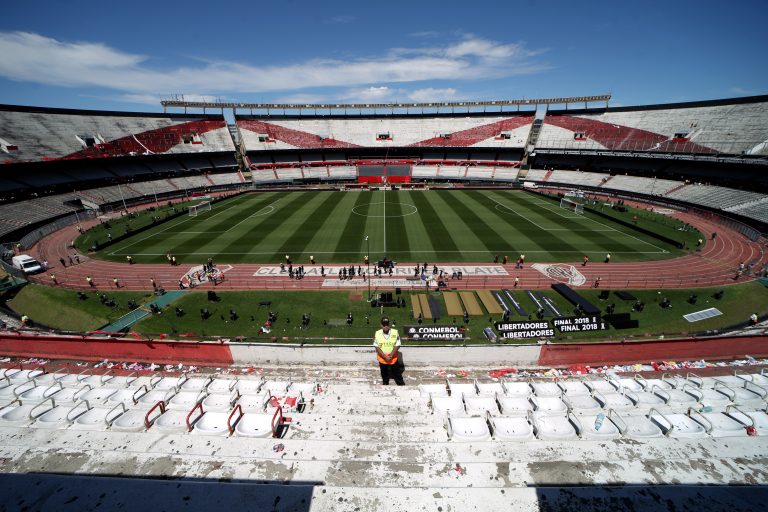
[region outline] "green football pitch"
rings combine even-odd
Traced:
[[[98,257],[119,261],[130,255],[139,263],[165,262],[165,254],[172,253],[182,263],[200,263],[211,255],[219,263],[281,263],[287,254],[296,262],[306,262],[312,254],[319,263],[340,262],[360,262],[369,250],[372,261],[385,257],[400,262],[492,262],[495,255],[508,255],[513,262],[521,254],[526,254],[526,262],[579,261],[586,255],[599,261],[609,252],[616,261],[632,261],[668,258],[682,253],[675,247],[588,211],[581,215],[560,207],[558,202],[524,191],[477,190],[402,191],[365,191],[269,192],[249,193],[215,203],[210,211],[200,212],[197,217],[181,216],[109,246],[99,252]],[[668,235],[676,233],[671,221],[658,216],[658,221],[642,219],[646,228],[657,227]]]

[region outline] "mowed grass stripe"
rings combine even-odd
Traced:
[[[387,215],[386,230],[387,250],[391,254],[390,259],[396,259],[394,255],[406,255],[410,254],[410,249],[408,235],[406,229],[400,193],[389,193],[386,211]],[[413,209],[407,208],[408,212]]]
[[[543,251],[558,250],[558,258],[562,257],[561,251],[571,251],[575,254],[580,253],[579,249],[571,245],[565,240],[554,234],[559,232],[546,232],[520,216],[529,217],[530,212],[528,208],[518,204],[510,205],[512,198],[492,194],[488,196],[502,204],[514,209],[516,213],[511,212],[505,213],[501,207],[496,208],[497,204],[492,201],[483,201],[484,195],[477,191],[471,191],[467,193],[484,206],[489,211],[502,217],[508,217],[508,223],[516,233],[512,234],[510,239],[514,241],[515,253],[524,253],[528,251]],[[537,253],[537,257],[542,257],[541,253]],[[518,255],[512,254],[513,259]],[[518,241],[519,237],[525,240]],[[543,226],[538,220],[536,222]]]
[[[304,193],[283,195],[274,212],[268,215],[254,218],[252,222],[243,223],[234,231],[239,235],[221,250],[226,261],[240,261],[247,260],[247,254],[232,254],[228,255],[225,253],[248,253],[253,251],[254,245],[264,241],[269,241],[272,234],[279,230],[283,223],[290,219],[294,210],[294,203],[300,202]],[[264,260],[263,255],[258,255],[257,258]]]
[[[650,251],[659,250],[657,246],[646,240],[644,235],[606,219],[600,218],[590,213],[586,212],[577,219],[565,218],[561,216],[566,214],[567,210],[559,211],[559,206],[554,202],[541,203],[542,199],[528,194],[522,194],[522,201],[534,208],[542,209],[549,212],[555,220],[574,221],[571,229],[575,228],[582,229],[589,229],[594,226],[594,229],[612,229],[612,231],[573,232],[566,234],[572,241],[580,246],[591,245],[599,252],[611,251],[616,252]],[[563,227],[570,224],[567,222],[563,222]]]
[[[414,204],[418,207],[422,222],[427,226],[427,234],[434,250],[443,252],[448,251],[459,253],[458,247],[442,220],[441,214],[436,211],[432,204],[427,198],[425,194],[413,194]]]
[[[367,216],[370,210],[371,194],[360,192],[352,208],[357,214],[353,213],[351,209],[347,214],[348,216],[343,228],[335,249],[335,253],[343,253],[333,257],[334,261],[349,261],[350,254],[342,254],[358,251],[364,243]]]
[[[187,227],[184,230],[194,231],[223,232],[277,199],[276,193],[270,193],[264,197],[260,196],[246,195],[243,201],[237,201],[236,204],[223,205],[219,204],[215,205],[209,213],[196,217],[197,222],[193,228]],[[220,206],[229,206],[230,208],[222,212]]]
[[[428,196],[428,199],[438,213],[440,212],[442,221],[449,230],[451,236],[456,243],[460,253],[467,251],[477,251],[474,257],[483,260],[488,256],[482,254],[488,250],[484,248],[485,241],[481,239],[475,231],[474,227],[471,223],[464,219],[454,210],[453,203],[466,200],[468,198],[461,192],[449,192],[445,194],[433,195]],[[462,255],[460,254],[453,256],[455,258]]]
[[[581,217],[574,219],[563,217],[568,210],[560,212],[549,206],[542,205],[539,201],[532,201],[533,198],[527,195],[521,195],[522,200],[520,204],[524,204],[533,209],[540,209],[549,212],[555,222],[562,220],[562,230],[568,227],[579,231],[556,231],[548,233],[557,236],[560,240],[567,241],[571,246],[581,248],[581,256],[588,255],[594,258],[602,255],[606,252],[631,252],[640,251],[645,244],[639,242],[627,244],[617,240],[616,236],[620,231],[584,231],[590,219]],[[560,208],[553,203],[554,208]]]
[[[409,254],[405,254],[403,261],[420,261],[429,260],[433,261],[439,258],[435,252],[428,235],[429,227],[425,225],[420,210],[415,215],[409,216],[405,221],[405,227],[409,241]],[[415,196],[424,194],[424,191],[401,191],[400,194],[405,194],[401,202],[407,203],[416,207]],[[443,257],[450,257],[450,255],[443,255]]]
[[[247,229],[244,226],[269,214],[275,210],[268,208],[281,199],[279,194],[273,192],[266,195],[250,195],[249,200],[238,205],[233,209],[205,219],[201,219],[201,227],[213,235],[211,240],[217,245],[209,249],[217,253],[219,248],[238,236],[241,229]],[[200,237],[191,234],[196,240]]]
[[[490,255],[501,250],[511,249],[511,246],[503,242],[503,238],[490,223],[489,223],[478,214],[489,214],[478,202],[473,200],[466,192],[452,192],[448,205],[462,222],[469,226],[473,234],[488,251]],[[481,248],[473,244],[476,250]],[[500,247],[503,243],[505,247]],[[472,207],[467,203],[471,203]]]
[[[255,220],[264,217],[255,217],[248,220],[248,217],[258,212],[279,198],[274,194],[268,196],[255,199],[252,195],[249,201],[237,205],[232,213],[227,212],[218,217],[213,218],[208,222],[204,222],[193,231],[209,231],[204,234],[187,234],[187,239],[173,248],[170,252],[180,254],[176,257],[181,261],[196,261],[206,254],[214,255],[228,250],[227,240],[229,237],[236,238]],[[226,256],[225,261],[243,261],[242,257],[238,255]],[[189,253],[195,253],[188,256],[184,256]],[[155,250],[150,252],[164,252]],[[229,229],[232,231],[223,233]]]
[[[300,228],[295,230],[283,243],[274,255],[277,262],[286,254],[296,254],[296,258],[307,249],[310,241],[321,227],[334,211],[334,205],[338,200],[339,195],[335,192],[321,192],[317,198],[321,200],[318,205],[309,212],[307,217],[302,223]],[[307,202],[308,207],[311,203]]]
[[[165,253],[188,252],[179,249],[191,239],[195,241],[195,245],[199,244],[200,239],[209,240],[217,237],[218,235],[209,231],[215,231],[208,220],[212,215],[220,214],[220,216],[236,215],[239,210],[244,207],[243,203],[252,196],[245,195],[216,203],[211,211],[194,218],[186,217],[179,217],[168,222],[164,223],[112,247],[110,251],[117,255],[132,254],[157,254],[157,256],[141,256],[141,262],[165,262]],[[181,233],[177,231],[198,231],[203,233]],[[176,257],[180,262],[185,260],[183,254]]]
[[[568,239],[572,245],[585,248],[583,252],[592,256],[606,251],[623,252],[628,252],[648,250],[649,246],[647,242],[630,238],[620,226],[611,222],[603,223],[592,218],[592,214],[588,212],[576,219],[565,217],[567,210],[558,211],[559,207],[553,202],[549,204],[542,204],[541,199],[527,194],[520,195],[523,204],[527,204],[531,208],[547,211],[555,221],[563,220],[561,226],[580,230],[576,232],[556,232],[561,239]],[[583,231],[584,228],[589,229],[589,225],[596,225],[603,229],[612,229],[615,231]],[[620,241],[625,239],[628,243]],[[592,251],[587,249],[593,247]]]
[[[304,251],[307,256],[314,255],[318,262],[326,262],[333,261],[334,252],[345,225],[358,197],[357,195],[338,192],[333,192],[334,203],[330,209],[332,210],[321,226],[315,230]]]

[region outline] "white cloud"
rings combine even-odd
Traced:
[[[452,101],[458,99],[457,90],[453,88],[424,88],[415,90],[409,93],[408,97],[412,102],[421,103],[445,101]]]
[[[125,94],[113,99],[118,101],[130,103],[142,104],[159,105],[161,100],[165,98],[158,95],[146,94]]]
[[[351,15],[337,15],[322,21],[326,24],[345,24],[350,23],[356,20],[356,17]]]
[[[755,91],[747,89],[742,87],[736,86],[730,88],[730,92],[737,95],[753,95],[757,94]]]
[[[421,31],[419,32],[414,32],[410,34],[409,35],[409,36],[417,38],[436,38],[441,36],[442,34],[441,32],[433,31]]]
[[[279,97],[273,101],[276,103],[317,104],[339,103],[376,103],[399,102],[431,102],[456,100],[464,97],[454,88],[426,88],[411,90],[404,88],[393,88],[385,86],[372,86],[365,88],[353,88],[342,91],[337,94],[296,94]]]
[[[22,32],[0,32],[0,76],[13,80],[51,85],[103,87],[135,95],[137,99],[147,99],[146,95],[159,94],[167,95],[181,91],[198,91],[205,94],[236,93],[257,93],[269,91],[289,91],[321,87],[352,87],[380,83],[407,83],[431,80],[469,80],[537,73],[548,69],[547,65],[529,60],[542,52],[530,50],[521,44],[504,44],[470,36],[445,47],[391,49],[383,55],[344,60],[334,59],[316,59],[283,66],[264,66],[234,62],[201,62],[197,67],[181,67],[173,69],[156,69],[148,65],[149,57],[123,52],[100,43],[86,42],[64,42],[37,34]],[[398,94],[396,89],[372,87],[358,89],[360,97],[378,98],[391,97]]]
[[[342,96],[343,101],[365,103],[365,102],[378,103],[394,100],[401,92],[399,89],[395,89],[385,86],[378,86],[380,87],[370,86],[372,87],[357,89],[352,89],[345,92]]]

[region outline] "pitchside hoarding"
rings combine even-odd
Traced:
[[[405,333],[407,337],[415,341],[424,341],[441,340],[452,341],[465,339],[465,334],[462,327],[454,325],[436,325],[424,326],[419,325],[415,326],[405,326]]]
[[[606,323],[602,321],[600,316],[594,315],[593,316],[575,317],[557,317],[552,320],[553,325],[561,332],[581,332],[601,330],[609,329]]]
[[[504,322],[496,322],[495,326],[500,338],[509,339],[519,339],[545,337],[551,337],[555,335],[555,331],[545,319],[538,321]]]
[[[602,330],[608,329],[607,324],[601,320],[600,316],[585,316],[583,317],[557,317],[551,320],[522,321],[518,322],[499,322],[495,323],[495,328],[499,333],[499,337],[507,339],[520,339],[546,337],[554,337],[556,328],[560,333],[571,332],[582,332]]]

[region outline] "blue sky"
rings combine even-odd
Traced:
[[[768,32],[764,27],[768,6],[765,0],[632,2],[508,0],[492,2],[392,0],[385,2],[284,0],[276,2],[188,0],[183,2],[132,0],[128,2],[77,0],[4,0],[0,24],[0,103],[75,108],[160,111],[159,99],[182,95],[187,99],[212,98],[243,102],[397,102],[531,98],[612,93],[614,106],[672,102],[768,94]]]

